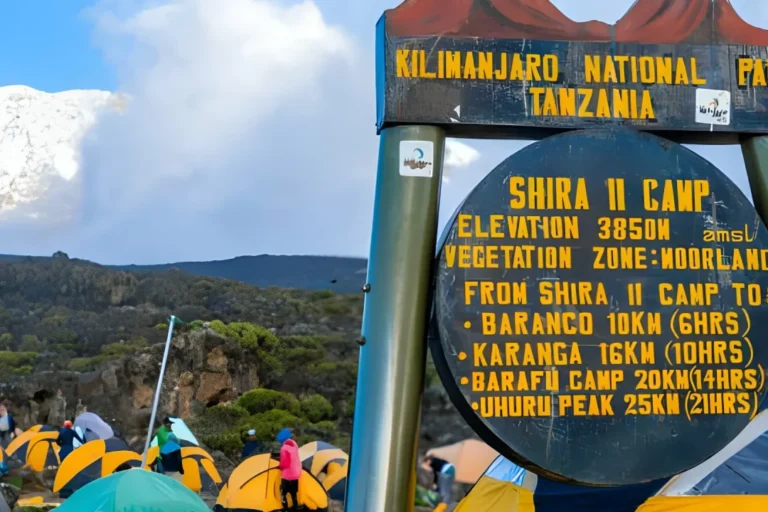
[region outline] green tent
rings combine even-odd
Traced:
[[[210,508],[195,494],[182,484],[167,476],[142,469],[132,469],[119,472],[92,482],[77,491],[58,508],[56,512],[210,512]]]

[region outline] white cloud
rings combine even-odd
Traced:
[[[444,166],[442,178],[444,183],[452,183],[455,171],[461,169],[465,169],[477,161],[480,157],[480,152],[470,146],[455,139],[447,139],[445,147]]]
[[[360,220],[343,231],[360,237],[359,243],[346,245],[347,252],[365,253],[370,226],[369,205],[359,192],[372,190],[376,159],[373,94],[373,73],[356,48],[356,41],[342,29],[328,23],[313,0],[290,4],[280,1],[252,0],[177,0],[126,13],[127,2],[102,3],[90,13],[97,25],[97,41],[104,47],[121,80],[121,90],[132,98],[122,113],[101,118],[83,145],[81,181],[85,198],[69,249],[75,254],[101,261],[164,261],[182,258],[211,258],[261,252],[332,252],[341,229],[337,224],[353,217]],[[168,233],[198,241],[196,247],[181,243]]]
[[[444,165],[448,168],[454,169],[467,167],[476,161],[480,158],[480,153],[474,148],[466,144],[453,139],[446,140],[445,159]]]

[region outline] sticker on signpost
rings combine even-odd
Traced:
[[[700,88],[696,90],[696,107],[695,122],[710,125],[730,125],[731,96],[730,92],[725,90],[704,89]]]
[[[400,175],[405,176],[432,178],[434,171],[434,143],[431,141],[401,141],[399,155],[400,160],[399,169]]]

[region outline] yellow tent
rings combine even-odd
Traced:
[[[214,463],[213,457],[203,449],[198,446],[181,447],[181,455],[182,465],[184,472],[182,476],[182,482],[186,487],[195,492],[199,492],[204,488],[209,489],[214,484],[219,484],[223,481]],[[157,445],[150,448],[147,457],[147,461],[153,461],[158,457],[159,449]]]
[[[15,457],[20,460],[23,464],[26,463],[26,456],[30,441],[40,432],[56,432],[58,435],[58,431],[46,425],[35,425],[14,438],[9,444],[5,451],[9,457]]]
[[[322,480],[322,484],[331,499],[338,501],[344,501],[345,499],[346,481],[348,473],[348,460],[342,465],[336,462],[330,462],[327,466],[324,478]]]
[[[220,493],[214,510],[221,511],[254,512],[275,512],[283,510],[282,506],[280,489],[281,473],[278,467],[278,462],[272,459],[269,453],[248,458],[239,465],[233,472],[229,480]],[[326,512],[329,504],[328,495],[320,482],[308,471],[303,470],[299,483],[299,491],[298,498],[299,504],[309,511]]]
[[[533,492],[509,482],[498,480],[486,475],[482,477],[475,485],[472,490],[458,505],[454,512],[535,512]]]
[[[349,457],[347,453],[337,447],[321,441],[316,441],[304,445],[298,450],[303,467],[312,473],[316,477],[322,473],[326,473],[327,468],[330,463],[336,463],[343,466]]]
[[[465,497],[458,505],[454,512],[535,512],[533,486],[526,478],[527,472],[508,461],[503,457],[499,456],[490,465]]]
[[[35,434],[29,442],[26,455],[26,466],[35,471],[39,472],[48,467],[60,466],[59,454],[60,447],[56,443],[59,433],[54,431],[48,432],[39,432]]]
[[[137,453],[133,452],[125,442],[116,438],[105,440],[100,439],[91,441],[74,450],[61,464],[56,474],[53,488],[53,492],[60,492],[62,497],[67,497],[85,485],[95,480],[109,475],[115,472],[118,467],[125,464],[135,467],[141,465],[141,456]]]
[[[768,508],[768,496],[762,495],[706,495],[704,496],[657,496],[650,498],[638,508],[636,512],[765,512]]]
[[[349,456],[346,452],[330,444],[320,441],[304,444],[298,451],[304,468],[317,478],[321,482],[331,498],[338,501],[343,501],[345,490]]]

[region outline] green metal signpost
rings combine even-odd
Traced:
[[[631,376],[662,369],[657,357],[672,349],[678,311],[707,316],[712,304],[658,304],[662,293],[645,282],[688,286],[694,267],[658,262],[645,269],[627,264],[601,274],[584,259],[594,247],[615,244],[634,254],[667,251],[670,256],[687,244],[718,260],[702,267],[705,282],[718,286],[720,314],[740,314],[739,279],[765,280],[761,259],[764,227],[755,228],[751,246],[718,238],[738,229],[740,220],[756,218],[749,205],[728,197],[742,209],[735,215],[717,195],[736,188],[710,164],[692,157],[686,165],[663,160],[666,147],[674,154],[687,155],[678,143],[741,144],[756,210],[764,221],[768,213],[768,32],[745,23],[726,0],[637,1],[617,24],[572,22],[549,2],[538,0],[453,0],[409,0],[384,14],[377,26],[377,127],[381,138],[350,463],[345,508],[346,512],[398,512],[412,510],[421,398],[425,370],[428,327],[436,334],[431,346],[440,375],[459,411],[485,441],[509,458],[543,474],[586,485],[618,485],[667,476],[645,471],[639,454],[649,446],[630,436],[616,438],[616,446],[637,465],[619,481],[604,473],[610,466],[570,466],[552,458],[554,452],[580,457],[557,432],[565,424],[599,444],[600,429],[627,428],[625,407],[641,383],[628,384]],[[737,357],[715,363],[694,357],[675,369],[690,382],[666,380],[649,398],[643,429],[662,420],[669,428],[651,443],[655,449],[682,449],[720,416],[727,420],[718,443],[727,443],[742,424],[749,420],[765,393],[765,345],[759,340],[717,338],[700,332],[692,343],[707,352],[725,347],[751,346],[749,366],[736,362]],[[610,314],[639,308],[666,321],[655,338],[648,337],[645,367],[621,355],[606,359],[588,348],[561,369],[550,400],[529,387],[513,388],[511,374],[552,370],[544,365],[519,370],[510,354],[536,347],[545,353],[558,343],[591,348],[587,324],[561,339],[524,337],[516,324],[505,338],[494,337],[478,320],[488,315],[538,311],[552,318],[566,310],[590,314],[598,327]],[[439,249],[436,245],[438,208],[445,137],[541,139],[576,130],[571,146],[551,142],[551,152],[536,156],[516,155],[516,164],[501,168],[477,187],[458,212],[467,223],[455,216]],[[525,284],[542,293],[537,282],[578,279],[585,283],[643,284],[645,291],[633,298],[611,296],[607,304],[524,302],[520,288],[505,307],[472,304],[473,278],[489,295],[494,283]],[[535,255],[537,242],[529,231],[512,233],[510,225],[531,221],[531,227],[569,225],[576,242],[549,244],[574,257],[521,265],[509,254],[523,244]],[[642,236],[624,243],[611,235],[607,243],[597,232],[598,217],[615,226],[620,202],[626,200],[625,216],[652,223],[668,217],[673,235],[666,243],[646,244]],[[571,378],[585,360],[605,373],[603,408],[580,413]],[[623,169],[618,149],[638,137],[637,131],[654,133],[647,171]],[[517,427],[551,425],[540,450],[524,448]],[[557,410],[537,419],[532,405],[513,416],[505,404],[518,399],[529,405],[543,399]],[[762,323],[767,305],[759,300],[741,318]],[[634,333],[605,330],[606,343],[632,343]],[[484,367],[487,348],[499,352],[497,377]],[[592,200],[587,212],[568,213],[576,196]],[[729,385],[704,393],[707,382],[725,374]],[[654,204],[671,208],[671,201],[684,206],[666,217]],[[696,416],[696,399],[707,401],[708,414]],[[625,197],[610,181],[632,184]],[[711,454],[691,453],[687,466]],[[662,403],[681,404],[678,411],[657,408]],[[598,401],[599,392],[588,392],[585,403]],[[602,169],[592,177],[584,161]],[[549,193],[529,191],[550,184]],[[661,471],[676,472],[687,468],[670,466]],[[555,165],[546,155],[561,157]]]

